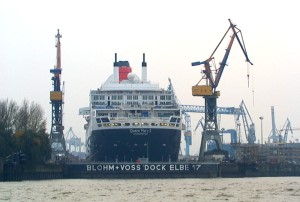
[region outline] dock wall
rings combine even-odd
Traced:
[[[0,160],[0,181],[11,181],[34,180],[65,179],[137,179],[160,178],[213,178],[220,177],[224,178],[245,177],[266,177],[289,176],[300,176],[300,165],[286,164],[262,164],[258,165],[254,164],[221,163],[165,163],[139,164],[123,163],[113,164],[102,163],[80,164],[49,164],[37,167],[32,171],[16,165],[7,165]]]

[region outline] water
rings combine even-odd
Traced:
[[[149,179],[115,180],[97,179],[93,180],[83,179],[59,180],[31,181],[15,182],[0,182],[0,201],[73,201],[147,201],[239,201],[300,201],[300,177],[268,177],[264,178],[224,178],[202,179]]]

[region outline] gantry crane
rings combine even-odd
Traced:
[[[76,136],[72,129],[72,127],[70,127],[65,136],[66,136],[65,139],[66,144],[68,151],[68,152],[73,154],[76,153],[80,153],[82,152],[82,148],[84,145],[84,144],[78,136]]]
[[[280,131],[279,136],[279,141],[280,143],[284,142],[282,143],[287,143],[288,136],[289,130],[293,135],[293,129],[292,129],[290,120],[287,118],[286,122],[285,122],[283,127]],[[282,132],[284,132],[283,136],[282,133]]]
[[[208,59],[202,62],[193,62],[191,66],[204,65],[203,76],[199,82],[194,86],[192,88],[192,96],[202,96],[205,101],[205,118],[204,129],[202,133],[202,138],[199,155],[199,160],[204,160],[204,152],[206,148],[206,143],[208,140],[212,140],[216,142],[218,152],[222,152],[222,145],[219,132],[217,121],[217,99],[220,95],[219,91],[216,90],[221,78],[224,69],[233,43],[235,38],[236,38],[246,58],[246,62],[247,62],[253,65],[250,61],[247,54],[241,31],[229,19],[230,26],[229,27],[213,52]],[[232,30],[233,34],[231,37],[229,44],[225,52],[225,54],[218,68],[214,65],[214,55],[216,51],[229,31]],[[206,81],[204,85],[198,85],[203,78]],[[211,70],[211,62],[215,68],[215,70]],[[241,34],[241,39],[240,39],[238,34]],[[212,72],[215,71],[215,74]]]
[[[288,137],[288,133],[291,132],[291,134],[293,134],[293,130],[296,130],[292,128],[291,123],[288,117],[284,124],[282,129],[281,130],[277,130],[275,124],[275,117],[274,108],[272,105],[271,109],[272,119],[272,130],[268,138],[268,143],[287,143],[288,141],[287,142]]]
[[[240,109],[240,113],[237,113],[235,118],[236,126],[240,125],[239,117],[242,116],[242,120],[244,128],[246,139],[249,144],[254,144],[256,140],[255,127],[255,126],[254,122],[253,122],[249,112],[243,100],[242,101],[239,108]]]
[[[61,36],[58,29],[58,32],[56,36],[57,40],[56,46],[57,52],[56,61],[56,65],[52,70],[51,68],[49,72],[53,74],[52,78],[53,82],[53,91],[50,91],[50,99],[52,107],[52,118],[50,138],[50,144],[52,151],[51,156],[52,160],[55,160],[60,159],[64,157],[66,153],[66,149],[64,136],[63,132],[64,128],[62,123],[63,117],[63,91],[61,88],[61,70],[62,72],[61,65],[61,46],[60,39],[62,35]]]
[[[184,136],[186,145],[185,150],[185,155],[188,156],[190,155],[190,147],[192,144],[192,139],[191,122],[191,118],[189,114],[185,112],[182,113],[182,114],[184,118],[185,126]]]
[[[183,117],[185,121],[185,131],[184,135],[186,146],[185,155],[188,156],[189,156],[190,145],[192,145],[192,139],[191,122],[191,118],[189,114],[188,115],[189,112],[196,113],[205,113],[205,108],[204,106],[190,105],[180,105],[181,112]],[[238,109],[233,107],[218,107],[217,110],[217,114],[236,114]],[[202,125],[202,120],[200,120],[195,130],[194,131],[197,129],[200,124],[200,121]]]

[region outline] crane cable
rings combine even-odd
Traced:
[[[253,107],[254,105],[254,78],[253,67],[252,70],[252,79],[251,77],[252,81],[252,95]],[[250,67],[248,62],[247,64],[247,76],[248,87],[249,89],[249,84],[250,72],[249,74],[250,70]]]
[[[249,76],[250,78],[249,71],[249,64],[247,62],[247,75],[248,87],[249,89]]]

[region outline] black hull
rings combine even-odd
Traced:
[[[87,146],[88,150],[88,154],[87,159],[92,162],[137,162],[138,160],[148,158],[149,162],[176,162],[178,159],[181,137],[181,131],[178,129],[136,128],[132,128],[130,129],[104,129],[93,131],[89,137]]]

